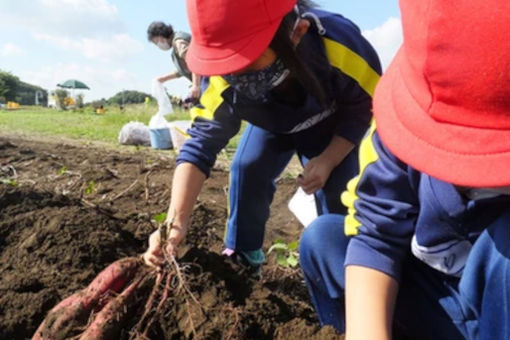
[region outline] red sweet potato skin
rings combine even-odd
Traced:
[[[31,340],[59,340],[68,339],[71,335],[74,329],[85,326],[91,313],[100,310],[108,299],[108,295],[119,293],[133,277],[144,263],[139,258],[129,257],[117,261],[111,264],[96,276],[96,278],[84,289],[68,297],[52,308],[34,334]]]
[[[141,282],[145,279],[142,275],[133,281],[122,293],[109,301],[95,317],[93,322],[89,325],[85,331],[78,340],[105,340],[118,335],[124,322],[125,317],[129,311],[129,307],[136,297],[135,291],[139,286]]]
[[[84,313],[84,309],[81,301],[82,301],[83,292],[81,291],[68,297],[62,301],[51,310],[36,331],[31,340],[38,340],[55,339],[57,340],[64,339],[67,333],[82,316]]]
[[[100,297],[110,291],[117,293],[123,289],[127,282],[129,282],[141,266],[142,262],[139,258],[129,257],[115,261],[111,264],[96,276],[96,277],[88,286],[85,290],[83,301],[84,307],[88,309],[92,304],[97,303]]]

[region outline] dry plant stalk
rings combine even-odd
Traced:
[[[149,177],[152,171],[153,170],[149,170],[145,176],[144,184],[145,200],[147,203],[149,200]]]
[[[228,305],[221,309],[231,312],[234,316],[234,321],[232,326],[228,334],[227,335],[226,340],[229,340],[235,337],[236,333],[240,320],[239,316],[239,312],[237,308],[232,306],[232,304],[228,304]]]
[[[130,186],[115,196],[108,201],[111,202],[121,197],[128,192],[138,183],[138,179],[136,179]]]

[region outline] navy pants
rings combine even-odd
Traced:
[[[411,256],[404,265],[394,316],[394,329],[410,339],[478,339],[485,340],[510,339],[510,213],[505,213],[489,226],[476,241],[471,251],[461,278],[455,279],[444,275]],[[303,233],[300,248],[300,261],[310,295],[322,325],[332,325],[343,333],[345,329],[344,292],[345,279],[343,266],[348,242],[343,230],[343,216],[331,214],[318,217]]]
[[[315,126],[302,132],[289,135],[275,134],[250,124],[249,123],[239,143],[231,166],[229,196],[229,215],[225,240],[225,246],[230,249],[247,251],[261,249],[263,242],[266,222],[269,217],[271,204],[276,188],[276,181],[296,151],[302,164],[306,164],[308,160],[320,154],[329,144],[333,136],[333,129],[335,124],[327,120]],[[333,170],[323,189],[318,191],[315,195],[318,214],[335,213],[345,213],[345,209],[340,202],[340,195],[349,180],[358,173],[357,150],[355,149]]]

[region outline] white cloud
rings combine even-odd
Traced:
[[[29,32],[36,32],[50,34],[65,34],[74,38],[81,37],[88,37],[102,35],[106,32],[113,33],[122,33],[124,30],[124,25],[121,20],[117,7],[111,4],[106,0],[18,0],[14,1],[0,1],[0,27],[7,29],[14,27],[18,30],[23,30]]]
[[[380,26],[370,30],[363,31],[363,35],[368,39],[377,51],[384,69],[388,66],[396,53],[402,42],[402,33],[401,20],[397,18],[391,17]]]
[[[123,90],[135,90],[150,93],[152,78],[171,71],[171,62],[167,54],[161,53],[152,45],[150,51],[144,51],[145,37],[136,39],[134,34],[128,34],[127,27],[134,24],[129,19],[121,17],[125,12],[121,13],[112,0],[0,0],[0,31],[5,33],[7,40],[0,39],[0,58],[4,50],[3,43],[14,42],[25,49],[25,58],[2,58],[0,68],[10,71],[24,81],[51,90],[56,89],[56,84],[69,79],[77,79],[86,83],[92,90],[83,92],[87,101],[109,97]],[[189,82],[182,78],[166,84],[171,93],[182,95],[188,92]],[[13,50],[12,46],[7,49],[11,54]]]
[[[63,50],[76,53],[89,59],[110,62],[123,61],[127,57],[144,51],[142,43],[126,33],[124,26],[119,14],[118,8],[107,0],[22,0],[12,1],[8,6],[5,1],[0,0],[0,28],[9,31],[13,26],[18,30],[30,34],[40,41],[46,42]]]
[[[20,47],[12,43],[5,43],[0,49],[0,56],[8,57],[15,56],[13,57],[25,55],[25,51]]]
[[[45,7],[53,11],[62,11],[60,10],[85,13],[89,13],[98,16],[114,16],[118,14],[117,8],[106,0],[39,0],[39,2]]]
[[[73,39],[65,36],[35,33],[34,36],[37,40],[48,42],[64,50],[76,52],[90,59],[104,61],[109,61],[122,60],[126,57],[143,51],[143,45],[138,41],[126,34],[116,34],[110,37],[88,38]]]

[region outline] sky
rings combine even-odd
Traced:
[[[0,70],[11,72],[23,81],[40,86],[50,91],[56,89],[56,85],[68,79],[77,79],[86,83],[92,90],[84,92],[85,101],[108,98],[122,90],[135,90],[150,93],[153,79],[174,70],[169,51],[162,51],[147,40],[146,31],[150,23],[155,20],[172,24],[175,30],[189,31],[184,0],[0,0]],[[398,0],[314,0],[320,7],[331,12],[339,13],[352,20],[359,26],[365,36],[378,51],[384,67],[388,65],[402,40]],[[165,83],[169,93],[180,96],[186,96],[190,83],[182,78]]]

